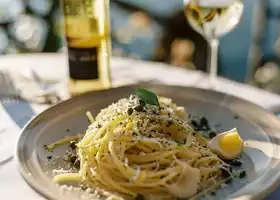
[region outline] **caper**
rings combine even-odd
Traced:
[[[143,106],[139,105],[135,107],[134,110],[138,112],[141,112],[143,110]]]
[[[131,115],[133,113],[133,109],[132,108],[128,108],[127,111],[128,115]]]

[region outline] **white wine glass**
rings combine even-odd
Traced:
[[[184,9],[185,15],[191,27],[205,38],[209,44],[210,48],[209,55],[209,60],[208,64],[207,69],[210,75],[210,87],[214,87],[214,82],[218,74],[218,55],[219,41],[220,37],[233,30],[239,23],[241,19],[244,9],[244,5],[242,0],[184,0]]]

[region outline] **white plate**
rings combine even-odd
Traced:
[[[170,97],[179,105],[185,106],[189,113],[199,116],[205,116],[213,127],[218,125],[221,132],[237,126],[241,136],[249,146],[245,150],[245,163],[244,167],[248,175],[245,179],[235,181],[229,187],[219,190],[214,197],[205,197],[205,199],[262,199],[274,190],[278,185],[280,174],[280,139],[280,121],[272,114],[253,104],[235,97],[212,91],[194,88],[172,86],[150,85],[132,86],[122,87],[100,92],[90,93],[65,101],[47,110],[39,115],[25,126],[17,144],[16,157],[21,174],[27,183],[39,193],[47,198],[57,200],[68,199],[66,200],[82,199],[74,191],[67,195],[62,193],[60,189],[52,181],[52,175],[53,165],[47,164],[47,156],[52,155],[63,155],[64,151],[63,147],[51,153],[45,151],[43,145],[51,143],[63,138],[83,132],[87,129],[88,121],[85,112],[90,111],[95,115],[103,108],[112,103],[135,92],[135,88],[142,87],[149,89],[162,96]],[[235,116],[239,116],[237,120]]]

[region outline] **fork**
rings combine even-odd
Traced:
[[[42,80],[40,76],[32,69],[31,68],[31,73],[35,81],[43,91],[39,94],[36,96],[39,98],[45,103],[50,104],[56,103],[60,101],[61,101],[61,99],[60,97],[55,90],[54,91],[52,85],[47,84],[44,80]]]
[[[22,99],[19,94],[19,91],[15,86],[9,74],[4,72],[0,71],[0,102],[3,103],[15,103]]]
[[[36,82],[40,87],[43,91],[34,96],[24,95],[21,90],[16,87],[9,72],[0,71],[0,102],[4,103],[5,102],[16,102],[20,100],[24,100],[36,103],[45,104],[53,104],[58,102],[62,100],[61,99],[57,93],[55,91],[47,90],[46,89],[41,87],[42,81],[37,77],[39,76],[35,76],[35,72],[32,73]]]
[[[9,73],[4,72],[0,70],[0,103],[5,111],[20,128],[24,128],[23,127],[29,119],[35,115],[35,111],[33,110],[32,105],[28,102],[30,102],[29,97],[26,98],[22,96],[20,90],[16,87],[12,78]]]

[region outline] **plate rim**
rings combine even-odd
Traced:
[[[222,92],[208,89],[190,86],[171,85],[159,84],[148,84],[142,83],[144,84],[134,84],[117,87],[111,88],[106,90],[94,91],[86,93],[70,98],[52,106],[41,112],[37,115],[31,118],[21,130],[16,142],[14,156],[16,164],[21,176],[26,183],[34,190],[34,192],[48,199],[53,199],[48,194],[34,183],[26,173],[24,168],[20,162],[21,158],[19,150],[20,146],[20,143],[25,132],[28,132],[28,129],[32,127],[33,124],[36,124],[36,121],[48,112],[61,106],[73,102],[78,101],[81,99],[87,98],[87,96],[98,96],[100,93],[113,91],[125,89],[134,89],[138,87],[149,88],[160,88],[164,87],[181,89],[186,90],[198,90],[202,92],[210,92],[215,93],[219,95],[225,95],[229,98],[254,107],[259,110],[265,113],[276,120],[280,128],[280,121],[273,113],[258,105],[254,103],[236,96]],[[245,196],[234,198],[234,200],[245,200],[263,199],[271,193],[278,187],[280,186],[280,168],[275,175],[274,180],[270,183],[268,187],[252,195],[244,197]],[[278,162],[280,163],[280,159]],[[93,97],[91,98],[97,98]]]

